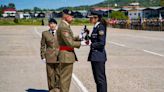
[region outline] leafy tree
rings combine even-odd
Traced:
[[[3,5],[1,5],[0,8],[0,17],[2,17],[2,15]]]
[[[31,12],[31,9],[24,9],[23,12]]]
[[[34,9],[35,13],[37,11],[41,11],[41,9],[37,7],[34,7],[33,11]]]
[[[2,9],[0,9],[0,17],[2,17]]]
[[[15,8],[15,4],[13,3],[9,3],[8,6],[8,8]]]
[[[160,5],[163,6],[164,6],[164,0],[160,0]]]
[[[110,15],[111,18],[116,19],[128,19],[128,16],[125,15],[125,13],[118,11],[113,11]]]

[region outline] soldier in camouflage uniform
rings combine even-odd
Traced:
[[[47,76],[48,82],[49,92],[60,92],[59,87],[60,89],[59,80],[59,62],[57,61],[58,51],[59,53],[59,48],[56,32],[57,27],[57,23],[56,20],[52,19],[49,20],[49,25],[50,29],[46,31],[42,32],[41,45],[40,51],[41,55],[42,62],[43,61],[47,62],[46,63],[47,72]]]
[[[87,46],[87,42],[85,41],[80,41],[80,38],[82,37],[74,37],[73,33],[70,27],[70,25],[73,19],[72,11],[68,10],[69,9],[64,9],[63,12],[62,20],[60,24],[59,25],[57,32],[58,41],[60,46],[59,57],[59,62],[61,63],[60,74],[60,92],[69,92],[69,91],[71,80],[73,68],[73,63],[78,60],[77,59],[76,55],[74,51],[74,48],[80,48],[80,46]]]

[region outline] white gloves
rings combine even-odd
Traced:
[[[41,60],[42,63],[46,63],[46,59],[45,58]]]
[[[81,46],[87,46],[87,44],[85,40],[83,41],[81,41]]]
[[[84,40],[85,41],[81,41],[81,46],[90,46],[91,45],[91,41],[89,39],[88,41]]]

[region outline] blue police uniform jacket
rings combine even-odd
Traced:
[[[106,28],[103,24],[99,23],[96,27],[94,27],[91,35],[91,39],[90,37],[92,43],[90,47],[90,53],[89,51],[88,61],[92,61],[93,63],[93,61],[98,62],[105,62],[107,60],[105,48],[106,40]]]

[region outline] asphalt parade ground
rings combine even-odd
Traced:
[[[106,49],[108,60],[106,63],[106,72],[108,84],[108,92],[164,92],[164,32],[154,31],[144,31],[138,30],[120,29],[108,28],[106,44]],[[48,92],[46,72],[46,68],[45,63],[40,61],[40,48],[41,32],[49,28],[46,26],[0,26],[0,92]],[[86,61],[88,56],[89,50],[89,46],[79,48],[75,50],[79,61],[74,64],[74,69],[70,91],[71,92],[96,92],[96,87],[94,81],[90,63]],[[83,27],[84,26],[72,26],[73,31],[75,35],[78,35]],[[92,26],[89,26],[89,29],[92,30]]]

